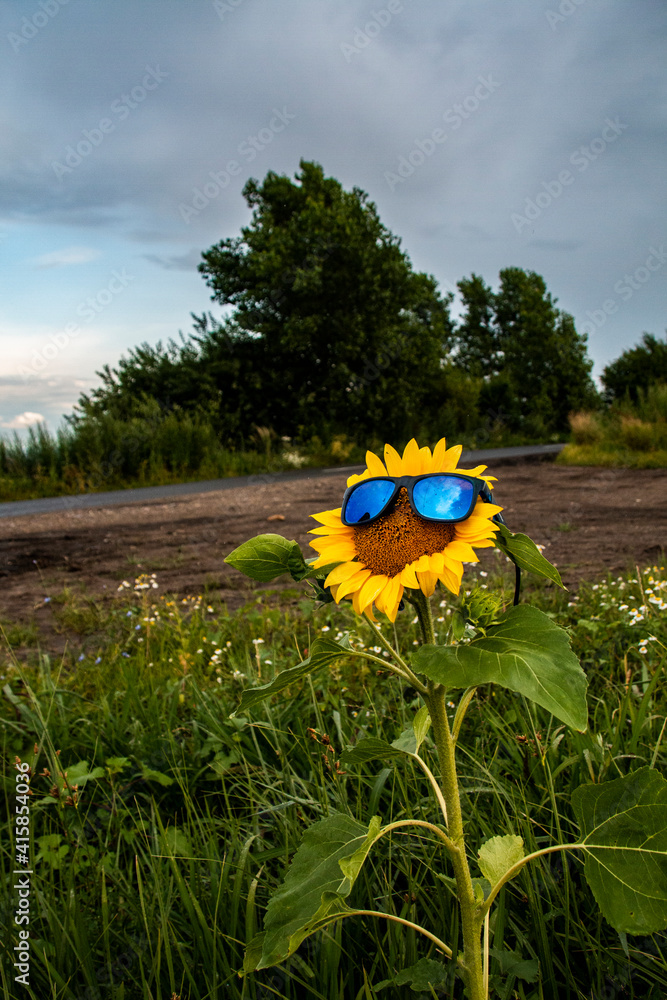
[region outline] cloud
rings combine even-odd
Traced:
[[[195,270],[202,261],[202,249],[194,248],[182,255],[174,255],[170,256],[153,254],[145,254],[144,258],[149,261],[166,270],[179,270],[190,271]]]
[[[100,257],[101,251],[90,247],[78,246],[70,247],[44,254],[32,259],[30,263],[39,268],[54,268],[87,263]]]
[[[39,413],[29,411],[25,411],[7,422],[2,422],[1,426],[10,429],[22,429],[42,423],[45,419],[43,415]]]

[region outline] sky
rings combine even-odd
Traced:
[[[315,161],[347,188],[362,187],[417,269],[434,275],[445,293],[473,271],[497,288],[499,270],[513,265],[538,272],[587,340],[595,374],[648,331],[662,337],[666,328],[667,206],[665,182],[667,7],[663,0],[376,0],[0,0],[0,77],[5,95],[0,108],[0,433],[12,434],[44,419],[53,431],[83,393],[100,383],[96,372],[142,342],[156,343],[192,331],[191,313],[222,315],[197,268],[201,253],[224,238],[236,236],[252,217],[241,192],[249,176],[261,180],[269,170],[294,176],[302,159]]]

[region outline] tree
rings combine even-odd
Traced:
[[[271,425],[279,434],[300,435],[344,431],[356,437],[404,435],[424,423],[424,410],[441,390],[442,361],[451,344],[452,326],[448,311],[449,299],[440,296],[434,277],[414,271],[398,240],[380,221],[375,206],[358,187],[346,192],[337,180],[325,176],[320,165],[302,160],[295,180],[269,172],[261,185],[251,178],[242,191],[254,215],[239,237],[224,239],[204,253],[200,268],[217,302],[234,307],[234,322],[255,343],[250,373],[257,379],[255,422]]]
[[[500,271],[500,289],[495,293],[476,274],[458,283],[465,310],[456,332],[457,360],[471,375],[483,377],[484,381],[480,395],[480,411],[491,413],[514,429],[537,435],[567,430],[569,412],[596,404],[597,394],[590,376],[592,362],[587,356],[586,337],[577,333],[572,316],[557,309],[542,276],[514,266]]]
[[[608,401],[621,400],[627,395],[636,403],[639,389],[646,390],[649,385],[658,382],[667,383],[667,339],[661,340],[648,333],[644,333],[641,343],[621,354],[617,359],[606,366],[601,377]]]
[[[73,414],[65,419],[75,427],[104,414],[125,421],[144,414],[147,401],[155,403],[163,414],[173,411],[205,415],[222,441],[230,445],[241,445],[250,433],[254,420],[253,398],[260,389],[256,373],[258,346],[252,337],[229,321],[219,324],[209,315],[193,316],[194,331],[187,340],[182,333],[180,343],[172,339],[165,346],[159,341],[154,347],[145,342],[121,358],[116,369],[106,365],[98,374],[103,383],[88,394],[81,394]]]

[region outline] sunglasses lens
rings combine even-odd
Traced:
[[[359,484],[349,497],[342,513],[347,523],[352,525],[363,523],[379,515],[390,499],[394,491],[394,483],[383,480],[373,480]]]
[[[462,519],[468,515],[472,507],[474,495],[474,488],[472,483],[466,480],[451,476],[443,475],[420,480],[413,486],[413,500],[416,511],[424,517],[446,521]]]

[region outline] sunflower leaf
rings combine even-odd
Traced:
[[[367,736],[358,741],[354,747],[347,747],[340,756],[340,762],[345,765],[360,764],[375,760],[391,761],[409,755],[414,756],[417,748],[414,729],[408,729],[394,743],[390,744],[383,740],[375,737]],[[400,745],[402,740],[405,745]]]
[[[496,536],[496,544],[519,568],[545,577],[565,589],[558,570],[542,554],[535,543],[527,535],[520,533],[513,534],[505,525],[498,525],[498,532]]]
[[[587,726],[586,678],[577,658],[570,650],[568,633],[559,627],[546,615],[530,605],[519,605],[506,612],[497,624],[486,629],[486,635],[464,645],[446,646],[424,645],[413,655],[412,668],[430,679],[452,688],[468,688],[494,682],[524,695],[547,710],[568,726],[583,731]]]
[[[623,777],[601,784],[580,786],[572,794],[572,804],[582,835],[581,841],[586,858],[584,873],[603,915],[618,932],[628,934],[649,934],[665,929],[667,925],[667,782],[655,769],[645,766]]]
[[[480,848],[478,854],[480,869],[484,877],[488,880],[492,887],[517,863],[525,856],[523,838],[509,834],[502,836],[495,836],[486,841]]]
[[[231,717],[233,717],[284,689],[296,681],[318,669],[329,665],[342,656],[349,654],[351,646],[346,635],[340,643],[331,639],[322,637],[315,639],[311,647],[309,656],[297,665],[281,672],[270,682],[259,687],[249,689],[243,692],[239,706]]]
[[[296,581],[300,581],[311,572],[296,541],[291,541],[278,534],[262,534],[248,540],[231,552],[224,561],[252,579],[262,582],[268,582],[284,574],[289,574]]]
[[[267,968],[284,960],[298,948],[302,941],[316,930],[319,922],[337,913],[350,912],[346,902],[361,868],[380,829],[380,818],[376,815],[367,826],[344,814],[334,812],[307,829],[292,861],[284,881],[269,902],[266,914],[263,938],[251,941],[252,954],[248,963],[258,969]],[[262,950],[261,957],[257,961],[257,950],[261,944]]]

